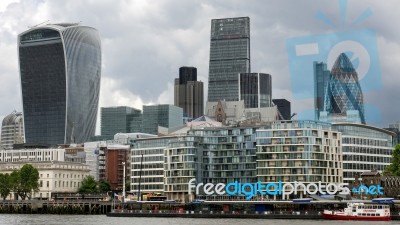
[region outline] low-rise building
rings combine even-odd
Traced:
[[[33,193],[32,198],[49,199],[52,194],[57,193],[73,193],[77,192],[82,182],[83,178],[89,175],[89,168],[87,165],[80,163],[65,162],[55,161],[47,161],[41,162],[35,161],[37,162],[29,162],[32,166],[38,169],[39,175],[39,192]],[[0,173],[11,173],[15,170],[21,169],[27,162],[18,161],[20,162],[12,162],[0,163]],[[14,193],[11,193],[8,199],[18,199]]]
[[[63,148],[51,148],[47,149],[30,149],[8,150],[0,150],[0,162],[24,162],[57,161],[65,161],[65,149]]]
[[[329,183],[339,183],[343,182],[342,148],[341,141],[341,133],[333,130],[329,123],[310,121],[277,121],[272,124],[272,129],[261,129],[257,130],[257,179],[263,183],[275,182],[290,183],[297,181],[306,184],[313,182],[321,182],[325,185]],[[299,196],[294,197],[303,197],[301,191]]]
[[[387,130],[364,124],[348,123],[337,123],[332,125],[332,129],[342,133],[343,165],[343,175],[344,181],[350,183],[353,181],[357,174],[361,174],[368,171],[374,170],[382,173],[387,166],[390,165],[394,148],[394,141],[395,133]]]

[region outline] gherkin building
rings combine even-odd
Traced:
[[[331,73],[331,77],[329,83],[326,88],[326,93],[325,97],[324,110],[329,114],[336,116],[346,116],[349,111],[357,111],[358,116],[361,123],[365,124],[364,105],[363,100],[363,96],[361,88],[358,80],[358,76],[356,71],[353,66],[350,60],[345,53],[341,53],[336,60],[332,68]]]

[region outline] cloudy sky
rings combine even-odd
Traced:
[[[331,0],[221,0],[217,1],[211,0],[159,0],[155,1],[145,0],[67,0],[0,0],[0,119],[14,110],[21,111],[22,107],[17,56],[17,35],[32,26],[49,20],[53,23],[62,22],[80,22],[84,25],[95,27],[100,33],[102,44],[102,74],[100,106],[110,106],[125,105],[141,109],[143,104],[168,103],[173,104],[173,82],[180,66],[194,66],[198,68],[198,78],[207,84],[208,78],[209,42],[211,18],[220,18],[249,16],[251,23],[251,64],[252,72],[260,72],[271,73],[273,80],[273,98],[285,98],[292,101],[292,111],[300,114],[313,108],[313,98],[296,98],[297,94],[292,92],[291,76],[286,44],[288,40],[298,37],[330,34],[341,31],[372,29],[376,31],[377,54],[379,59],[381,86],[376,90],[364,91],[366,103],[377,109],[367,119],[372,125],[385,126],[400,119],[400,84],[400,78],[398,74],[400,62],[400,31],[397,24],[400,19],[400,1],[394,0],[377,1],[371,0],[351,0],[347,1],[346,21],[342,24],[340,13],[339,1]],[[354,21],[367,9],[371,12],[369,17],[349,28],[349,24]],[[324,14],[334,24],[341,24],[345,26],[331,26],[317,18],[317,12]]]

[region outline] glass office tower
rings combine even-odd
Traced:
[[[239,101],[238,86],[238,73],[250,73],[250,19],[247,17],[241,17],[239,18],[213,19],[211,23],[210,58],[209,67],[208,101],[213,102],[220,100],[233,101]]]
[[[267,107],[271,107],[272,103],[272,80],[270,74],[260,73],[239,73],[239,92],[240,100],[244,100],[245,108],[254,108]]]
[[[101,47],[99,34],[96,29],[74,23],[65,23],[61,24],[51,24],[34,27],[18,35],[18,43],[20,74],[22,91],[23,109],[25,128],[25,143],[54,145],[66,143],[83,143],[95,134],[95,129],[100,87],[101,69]]]
[[[352,122],[365,124],[364,106],[363,99],[363,94],[358,79],[358,75],[351,62],[345,53],[341,53],[338,57],[331,71],[331,77],[325,94],[324,107],[325,114],[327,113],[329,122]]]
[[[327,64],[323,62],[315,62],[313,63],[314,75],[314,93],[315,119],[319,121],[320,112],[323,111],[325,97],[326,89],[330,80],[330,72],[327,68]]]

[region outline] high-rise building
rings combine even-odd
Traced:
[[[155,105],[143,106],[142,127],[142,132],[150,134],[158,134],[158,128],[159,126],[167,128],[177,127],[183,125],[183,109],[179,107],[173,105],[163,104],[158,104],[160,105]]]
[[[241,17],[237,18],[212,19],[211,24],[210,57],[209,68],[208,102],[217,102],[218,100],[235,101],[239,101],[238,89],[238,73],[250,73],[250,21],[249,17]]]
[[[313,66],[314,72],[314,95],[315,119],[319,121],[319,116],[321,111],[323,111],[325,97],[326,89],[328,85],[330,78],[330,72],[327,68],[327,64],[323,62],[314,62]]]
[[[23,117],[21,112],[17,112],[15,111],[5,117],[2,122],[1,135],[1,144],[5,150],[13,149],[13,144],[20,144],[24,143],[24,134]]]
[[[345,53],[341,53],[338,57],[331,71],[331,77],[325,94],[324,107],[324,111],[320,113],[320,120],[331,122],[346,122],[361,123],[365,124],[364,106],[362,90],[358,80],[358,75],[351,62]]]
[[[271,106],[272,92],[271,75],[263,73],[239,73],[239,94],[240,100],[244,100],[245,108],[254,108],[269,107]]]
[[[101,71],[101,46],[100,39],[97,29],[75,23],[64,23],[60,24],[50,24],[42,26],[36,26],[18,35],[18,45],[20,74],[22,93],[25,134],[26,143],[36,143],[53,145],[67,143],[83,143],[94,135],[95,131],[100,87]]]
[[[119,106],[117,107],[101,107],[101,136],[105,139],[113,139],[116,133],[132,133],[141,132],[142,115],[141,110],[125,106]]]
[[[204,99],[203,82],[197,80],[197,69],[194,67],[181,67],[179,70],[179,78],[175,79],[174,94],[174,105],[183,108],[184,116],[191,118],[197,118],[203,115],[204,111]]]
[[[288,100],[284,99],[273,99],[272,101],[274,105],[276,105],[278,109],[280,120],[291,120],[291,104]]]

